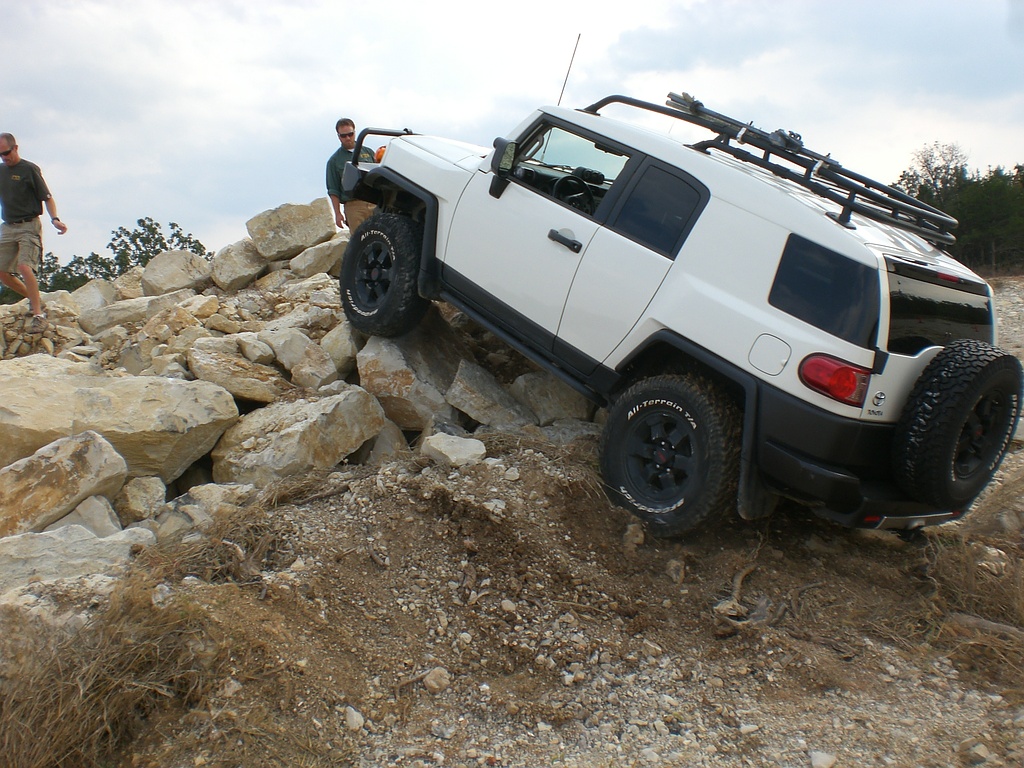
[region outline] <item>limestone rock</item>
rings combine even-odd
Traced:
[[[537,423],[542,426],[550,425],[557,420],[567,419],[588,420],[594,406],[580,393],[547,371],[535,371],[518,376],[509,389],[510,394],[534,413],[537,417]]]
[[[214,481],[220,483],[234,482],[254,484],[260,488],[277,479],[300,473],[331,468],[357,449],[367,440],[377,435],[384,426],[384,415],[377,401],[360,387],[353,386],[343,393],[313,401],[277,402],[245,415],[231,428],[227,430],[212,452]]]
[[[0,539],[0,594],[25,584],[31,579],[48,581],[99,573],[108,573],[127,563],[136,547],[152,545],[155,541],[154,535],[145,529],[129,529],[104,538],[99,538],[81,526],[71,525],[46,533],[27,533]]]
[[[143,322],[164,309],[173,306],[179,302],[195,295],[195,291],[187,288],[159,296],[146,296],[118,301],[112,304],[85,311],[79,317],[79,324],[89,335],[95,335],[114,326]]]
[[[86,431],[73,437],[58,439],[29,456],[0,469],[0,537],[41,530],[65,516],[90,496],[114,496],[125,482],[128,468],[125,461],[108,441],[96,432]]]
[[[493,375],[475,363],[462,359],[456,376],[445,397],[448,403],[480,423],[500,429],[514,429],[537,423],[537,418],[530,410],[502,388]]]
[[[117,301],[140,298],[144,295],[141,281],[144,268],[140,266],[137,266],[120,275],[113,281],[117,294]]]
[[[352,328],[347,320],[342,320],[320,340],[320,345],[331,358],[339,375],[345,376],[355,368],[359,345]]]
[[[44,533],[69,525],[79,525],[85,528],[95,535],[101,538],[115,534],[122,530],[122,526],[109,500],[103,496],[91,496],[83,501],[71,512],[45,528]]]
[[[155,519],[155,530],[158,541],[163,541],[186,534],[194,530],[204,530],[217,519],[222,519],[253,500],[258,490],[254,486],[246,484],[206,484],[193,487],[185,494],[164,505]]]
[[[289,266],[294,275],[301,277],[310,277],[317,274],[336,271],[341,261],[348,241],[347,237],[343,238],[335,237],[328,241],[308,248],[289,260]]]
[[[307,205],[286,204],[255,216],[246,223],[246,228],[259,254],[268,262],[292,258],[307,248],[329,240],[336,232],[331,206],[326,196],[313,201]]]
[[[441,463],[458,467],[479,462],[486,456],[486,447],[482,441],[472,438],[467,438],[441,433],[436,433],[424,439],[420,447],[421,454]]]
[[[339,376],[337,368],[328,353],[318,344],[310,343],[305,349],[301,358],[291,369],[291,379],[293,384],[309,389],[316,390],[325,385],[337,380]]]
[[[145,295],[157,296],[183,289],[202,290],[211,283],[211,265],[209,260],[190,251],[180,250],[168,250],[155,255],[146,265],[142,277],[142,287]]]
[[[189,369],[196,378],[210,382],[224,388],[236,398],[261,403],[271,403],[294,388],[275,367],[252,362],[238,352],[225,352],[196,345],[189,352],[187,357]]]
[[[388,419],[384,426],[373,442],[365,463],[371,465],[378,465],[398,457],[409,452],[409,446],[404,434],[400,428]]]
[[[378,398],[388,417],[403,429],[424,430],[438,418],[444,421],[455,421],[455,411],[446,401],[444,395],[452,384],[462,359],[471,358],[471,353],[435,309],[431,309],[418,327],[405,336],[389,339],[371,337],[356,357],[361,386]]]
[[[271,347],[279,364],[289,371],[301,361],[307,349],[313,343],[305,333],[295,327],[261,331],[256,337]]]
[[[0,400],[5,406],[0,412],[0,432],[6,436],[0,444],[0,466],[6,466],[62,436],[91,429],[103,435],[126,460],[130,476],[158,476],[168,483],[210,450],[224,431],[238,419],[238,410],[228,390],[207,381],[186,381],[156,377],[112,376],[87,365],[36,355],[26,358],[0,362]]]
[[[238,348],[245,358],[252,362],[266,365],[274,362],[275,358],[274,352],[272,347],[259,339],[256,333],[252,332],[244,332],[237,335],[237,342]]]
[[[159,477],[135,477],[128,480],[113,500],[113,506],[122,526],[155,516],[166,501],[167,487]]]
[[[111,281],[100,279],[92,279],[71,293],[79,308],[79,314],[88,310],[97,309],[112,303],[118,299],[117,289]]]
[[[258,277],[267,265],[267,260],[262,257],[251,239],[247,238],[222,248],[216,253],[212,261],[211,278],[219,288],[229,292],[237,291],[250,283]]]

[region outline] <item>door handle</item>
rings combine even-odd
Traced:
[[[547,235],[549,239],[566,247],[575,253],[579,253],[582,249],[583,246],[581,242],[561,234],[561,233],[554,229],[551,229]]]

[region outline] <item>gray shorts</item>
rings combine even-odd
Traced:
[[[18,224],[0,223],[0,272],[16,273],[19,265],[25,265],[34,270],[38,269],[42,252],[41,229],[41,222],[38,217],[30,221]]]

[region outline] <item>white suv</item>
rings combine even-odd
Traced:
[[[360,134],[392,137],[381,161],[348,165],[345,189],[380,208],[352,237],[341,268],[341,292],[348,319],[366,334],[399,335],[415,327],[431,300],[449,301],[518,350],[609,409],[601,447],[602,472],[611,497],[642,518],[655,535],[679,534],[734,506],[746,520],[767,515],[781,496],[795,499],[843,525],[908,531],[959,517],[994,475],[1014,432],[1020,405],[1022,374],[1017,358],[994,347],[995,314],[990,286],[942,250],[956,221],[899,191],[844,169],[832,159],[806,149],[797,133],[763,130],[709,110],[686,94],[670,94],[664,106],[615,95],[581,110],[543,107],[490,149],[401,131],[367,129]],[[695,145],[600,113],[613,104],[620,111],[665,115],[709,130],[711,137]]]

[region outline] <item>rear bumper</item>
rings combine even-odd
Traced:
[[[817,408],[772,388],[762,387],[759,396],[756,447],[756,464],[766,485],[785,496],[793,498],[812,507],[817,514],[848,527],[910,529],[942,523],[960,517],[963,510],[937,509],[908,497],[896,484],[891,468],[891,448],[894,426],[844,418]]]

